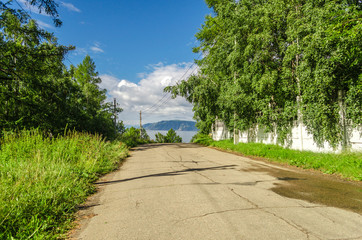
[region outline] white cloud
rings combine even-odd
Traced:
[[[94,46],[93,46],[90,48],[93,52],[98,53],[103,53],[104,51],[104,50],[98,47]]]
[[[193,115],[192,110],[192,105],[183,98],[179,97],[172,99],[169,93],[164,93],[163,91],[164,87],[175,84],[179,81],[186,78],[191,74],[196,73],[197,68],[190,63],[168,65],[158,64],[152,66],[152,72],[140,74],[144,77],[136,84],[124,79],[119,79],[113,76],[107,75],[101,75],[102,82],[99,87],[107,89],[107,92],[110,102],[116,97],[117,101],[124,110],[119,116],[120,120],[123,120],[126,125],[135,125],[139,124],[139,111],[143,111],[143,123],[154,122],[165,120],[172,120],[176,119],[181,120],[192,120]]]
[[[107,91],[114,90],[112,89],[116,88],[120,80],[115,77],[105,74],[100,76],[102,80],[102,82],[100,84],[100,88],[105,89],[107,89]]]
[[[100,48],[100,43],[96,42],[95,42],[93,46],[90,48],[93,52],[98,53],[103,53],[104,51],[104,50]]]
[[[85,56],[87,53],[87,49],[79,47],[75,47],[77,48],[73,51],[72,52],[73,55],[78,56]]]
[[[122,86],[126,87],[130,87],[133,88],[137,87],[137,84],[132,83],[127,81],[128,80],[122,80],[118,83],[117,87],[120,88],[124,87]]]
[[[66,8],[70,11],[79,12],[80,12],[82,11],[73,5],[74,4],[63,2],[59,2],[62,4],[60,5]]]
[[[36,20],[37,24],[42,28],[54,29],[55,28],[51,25],[44,22],[40,20]]]
[[[23,9],[29,11],[31,12],[29,13],[41,14],[39,15],[49,16],[45,11],[45,10],[42,6],[39,10],[39,8],[32,5],[27,2],[28,1],[22,0],[17,0],[17,2],[20,2],[22,6]]]

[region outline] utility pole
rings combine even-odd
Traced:
[[[140,110],[140,131],[142,128],[142,112]]]
[[[142,113],[140,110],[140,135],[142,139]]]
[[[117,102],[116,104],[116,98],[114,98],[114,108],[113,109],[114,113],[113,111],[114,117],[114,122],[115,134],[117,134],[117,117],[116,110],[116,106]]]

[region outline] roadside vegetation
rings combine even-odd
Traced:
[[[303,151],[287,149],[277,145],[257,143],[239,143],[235,145],[232,140],[213,141],[209,135],[197,134],[193,140],[193,142],[234,152],[240,153],[246,156],[255,156],[264,158],[271,161],[290,164],[291,165],[308,169],[313,169],[322,171],[324,173],[341,175],[342,177],[354,180],[362,181],[362,152],[345,152],[337,154],[333,153],[319,153],[308,151]]]
[[[74,214],[79,206],[96,188],[91,184],[102,175],[116,169],[128,153],[128,146],[117,141],[125,130],[122,122],[115,123],[115,115],[123,110],[107,100],[106,90],[99,88],[101,80],[94,62],[88,54],[81,63],[67,67],[64,63],[67,53],[75,49],[74,46],[64,46],[59,44],[54,34],[42,29],[34,19],[15,1],[0,1],[0,153],[0,239],[53,239],[62,238],[74,219]],[[41,0],[37,1],[25,0],[24,2],[52,17],[55,26],[60,28],[61,24],[57,10],[58,4],[52,0]]]
[[[182,138],[179,136],[177,134],[174,129],[171,128],[167,133],[168,134],[164,135],[159,132],[155,135],[156,141],[156,142],[161,143],[180,143],[182,142]]]
[[[93,183],[101,176],[117,168],[122,161],[128,154],[128,148],[147,141],[146,133],[139,134],[135,129],[125,129],[122,121],[116,122],[115,116],[123,110],[119,106],[107,101],[106,90],[100,88],[101,79],[96,69],[95,63],[88,54],[80,64],[67,66],[64,62],[68,53],[76,48],[72,46],[64,46],[59,44],[54,34],[42,29],[34,19],[15,1],[0,1],[0,155],[0,239],[56,239],[65,237],[65,232],[71,227],[74,215],[78,208],[95,189]],[[55,27],[60,27],[62,23],[57,12],[58,3],[52,0],[23,0],[30,7],[43,11],[53,19]],[[125,143],[118,141],[123,139]]]
[[[124,133],[122,134],[120,138],[123,143],[130,147],[134,147],[141,144],[145,144],[150,142],[150,139],[146,131],[147,130],[142,129],[142,130],[141,130],[133,127],[126,129]]]
[[[17,133],[5,131],[0,141],[0,239],[53,239],[65,237],[65,233],[72,225],[74,214],[89,195],[95,191],[94,183],[100,176],[118,168],[119,164],[128,154],[128,147],[116,141],[112,142],[106,141],[101,136],[69,131],[66,135],[51,139],[46,137],[41,130],[24,130]]]
[[[229,131],[238,130],[243,131],[258,128],[270,132],[275,132],[280,143],[286,142],[290,137],[296,122],[302,122],[308,133],[312,135],[315,142],[321,147],[327,141],[331,147],[342,146],[347,148],[348,128],[359,128],[362,124],[362,26],[361,22],[362,2],[346,0],[336,1],[329,0],[323,1],[308,0],[302,1],[290,1],[272,0],[266,1],[252,0],[205,0],[214,13],[206,16],[203,24],[196,35],[199,44],[192,50],[203,58],[195,61],[199,68],[196,74],[164,89],[175,97],[180,95],[192,104],[197,127],[203,134],[208,134],[216,121],[224,123]]]

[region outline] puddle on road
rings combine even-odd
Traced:
[[[350,182],[345,180],[339,179],[335,176],[325,175],[319,172],[298,170],[298,172],[290,171],[276,168],[261,166],[258,164],[253,164],[254,168],[244,169],[240,171],[257,172],[265,172],[284,182],[276,184],[272,189],[275,193],[286,197],[304,200],[314,203],[350,210],[357,213],[362,214],[362,182]]]

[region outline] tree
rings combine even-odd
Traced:
[[[148,135],[146,130],[143,128],[141,128],[140,135],[141,139],[148,142],[149,140],[150,142],[150,138],[149,135]]]
[[[156,142],[161,143],[165,143],[165,136],[163,135],[159,132],[155,134],[155,138]]]
[[[182,138],[176,134],[175,130],[174,130],[171,128],[167,133],[166,135],[162,135],[162,134],[158,132],[155,136],[156,140],[156,142],[161,143],[180,143],[182,142]]]
[[[40,14],[44,11],[47,15],[51,16],[56,27],[60,27],[62,24],[61,20],[59,19],[59,15],[57,10],[58,4],[53,0],[25,0],[26,3],[31,6],[37,7]],[[8,1],[0,2],[0,11],[7,11],[13,14],[17,17],[22,20],[26,20],[29,16],[23,9],[15,9],[10,6],[14,3],[13,2],[12,0],[6,0]]]
[[[97,132],[102,134],[108,138],[115,138],[117,134],[116,128],[118,127],[114,125],[114,114],[118,114],[124,110],[118,107],[114,107],[111,102],[105,102],[106,98],[106,90],[100,89],[99,85],[101,81],[94,62],[88,54],[82,62],[75,67],[71,65],[68,76],[78,90],[77,95],[71,100],[75,102],[73,105],[74,121],[74,128],[81,131],[87,131],[93,133]]]
[[[34,20],[29,19],[28,15],[21,11],[16,11],[9,8],[2,3],[0,10],[0,87],[1,94],[0,97],[1,104],[0,109],[0,128],[10,129],[27,127],[27,128],[39,125],[42,128],[48,128],[55,117],[53,113],[54,104],[57,104],[56,93],[63,90],[57,87],[66,86],[61,83],[62,70],[65,68],[62,62],[66,53],[74,48],[72,46],[66,47],[58,44],[56,39],[52,34],[40,29]]]
[[[123,134],[126,130],[125,126],[124,125],[123,121],[117,122],[117,126],[116,124],[117,130],[117,132],[121,137]]]
[[[142,135],[140,129],[137,129],[133,127],[130,128],[129,128],[123,133],[121,137],[121,141],[125,143],[126,145],[130,147],[134,147],[140,144],[148,143],[149,142],[149,138],[145,130],[141,131],[143,132]]]
[[[0,124],[0,130],[14,130],[22,128],[39,128],[54,135],[62,134],[66,128],[100,134],[109,139],[113,139],[118,135],[114,121],[114,115],[122,111],[120,107],[114,107],[112,103],[106,103],[106,90],[99,89],[99,85],[101,81],[95,69],[95,64],[90,56],[86,56],[82,63],[76,67],[72,66],[67,70],[63,62],[65,56],[74,46],[60,46],[53,34],[40,29],[35,21],[23,10],[16,10],[10,6],[12,2],[0,3]],[[57,4],[53,1],[37,1],[27,0],[28,3],[51,15],[56,25],[60,25],[56,9]]]
[[[165,91],[172,93],[173,97],[179,95],[184,97],[193,104],[194,116],[202,133],[208,134],[216,119],[222,120],[229,129],[247,130],[257,127],[270,132],[277,132],[280,143],[287,143],[290,138],[292,127],[301,122],[307,127],[307,131],[312,134],[316,142],[321,146],[327,140],[333,147],[342,143],[345,131],[341,125],[341,110],[352,120],[354,126],[361,124],[361,75],[361,61],[362,57],[361,46],[362,38],[361,23],[361,1],[326,1],[298,0],[288,1],[282,0],[262,1],[238,0],[207,0],[206,4],[214,10],[214,15],[206,17],[205,22],[196,36],[201,44],[193,50],[203,54],[203,59],[196,61],[200,69],[199,73],[176,85],[165,88]]]

